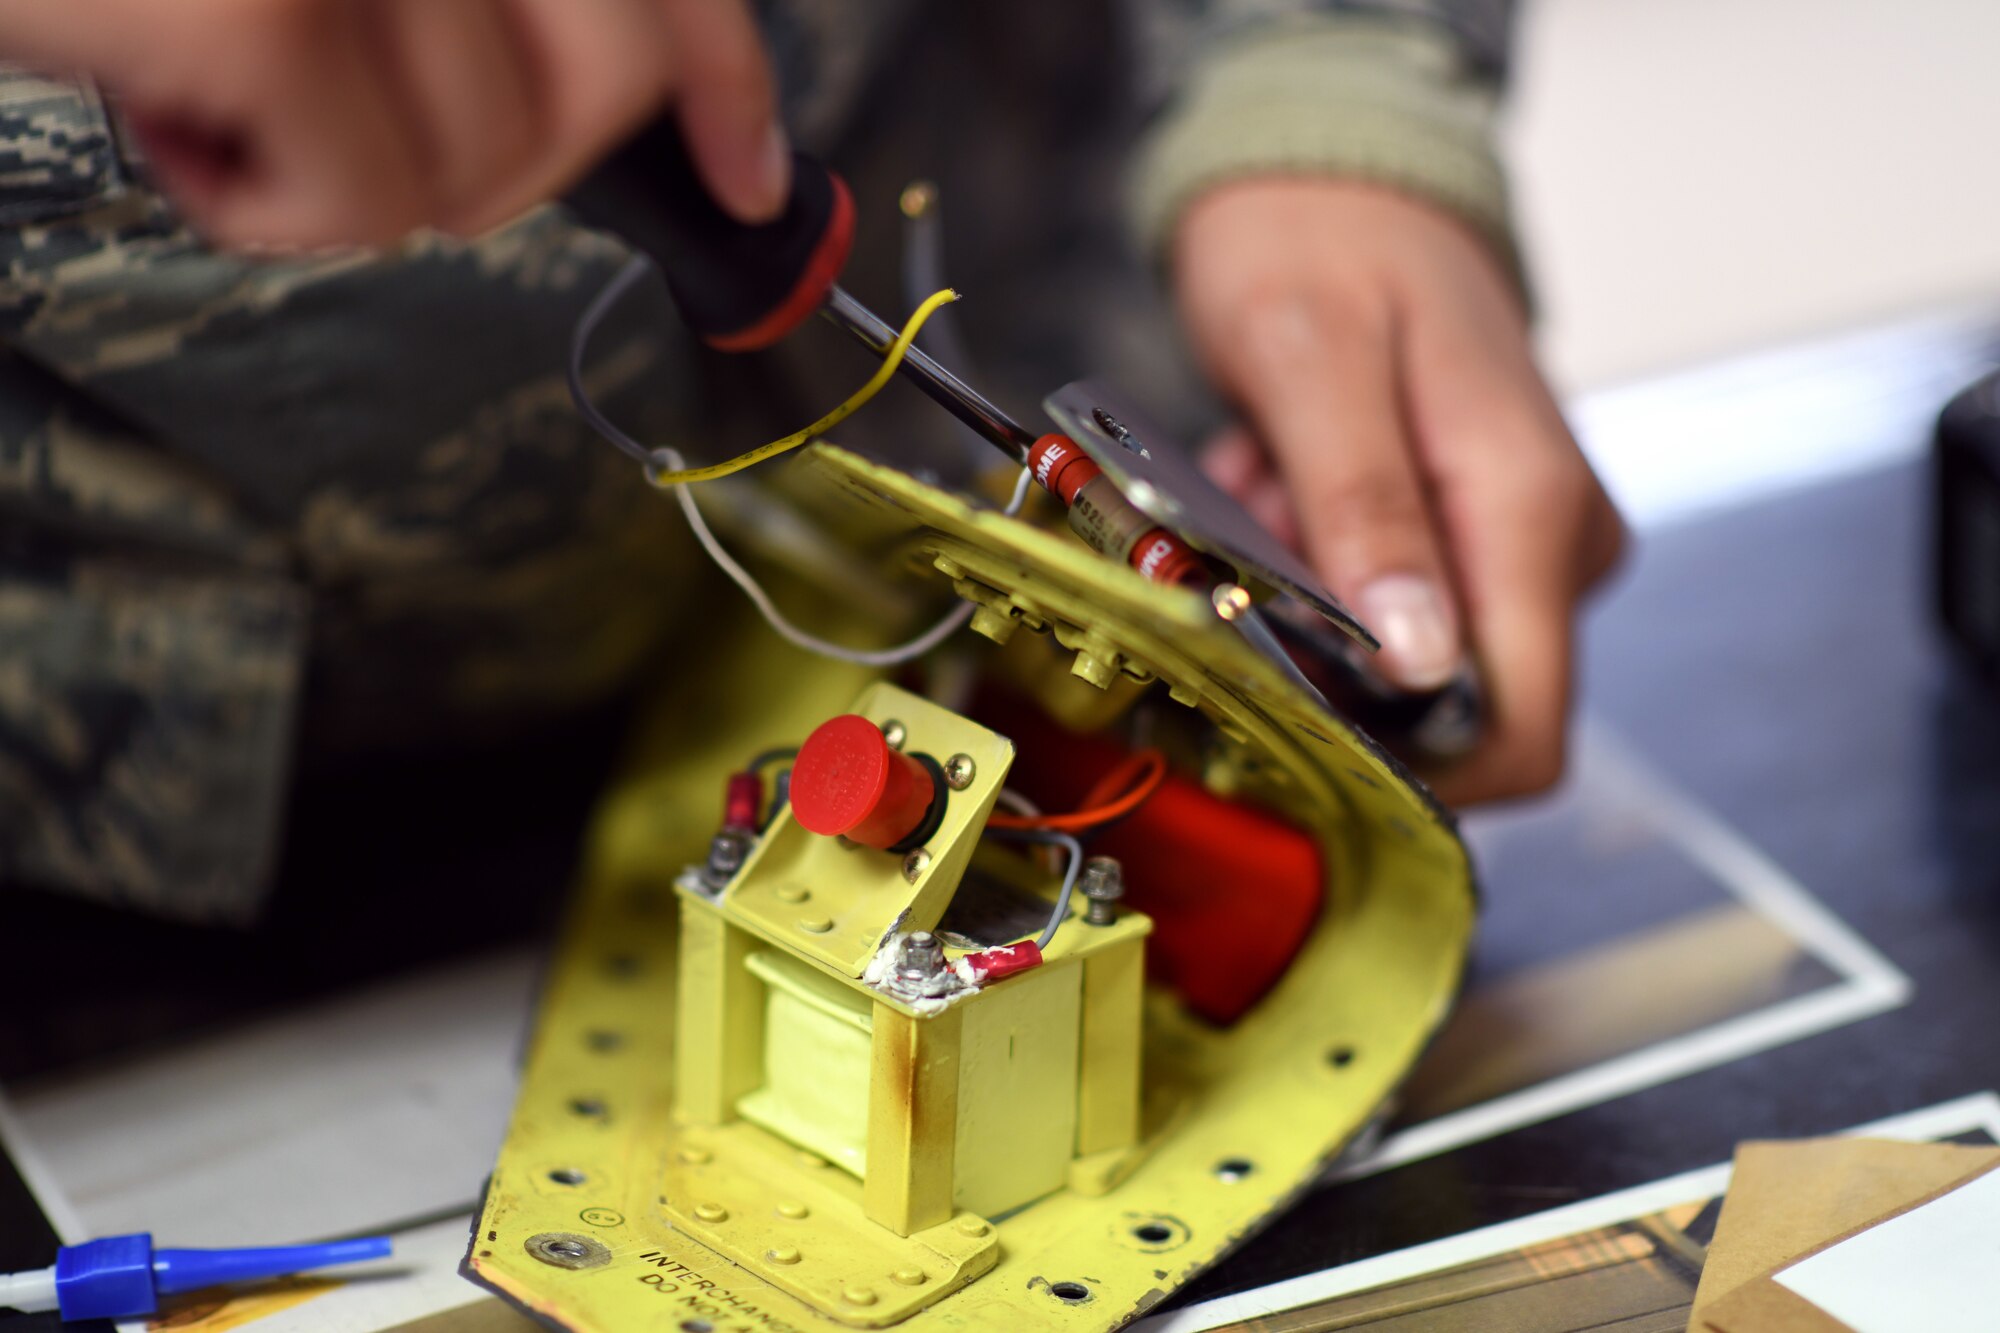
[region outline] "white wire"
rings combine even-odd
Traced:
[[[753,576],[725,549],[708,525],[687,484],[671,487],[696,539],[713,562],[743,591],[772,630],[792,645],[821,656],[871,667],[897,666],[931,651],[964,626],[976,608],[969,602],[960,605],[926,631],[898,646],[877,650],[858,649],[836,644],[808,633],[788,620]],[[650,477],[657,472],[679,470],[687,466],[681,454],[668,446],[649,450],[602,414],[583,383],[582,368],[590,337],[613,306],[651,267],[651,261],[641,256],[633,258],[604,288],[578,320],[573,337],[567,377],[573,401],[588,423],[619,449],[644,463]],[[1004,512],[1010,517],[1017,515],[1025,502],[1032,476],[1032,470],[1024,465]]]
[[[822,639],[794,625],[783,615],[757,580],[724,548],[709,527],[688,486],[682,483],[671,488],[696,538],[713,562],[744,592],[773,631],[792,645],[825,657],[866,666],[887,667],[910,661],[932,650],[964,626],[976,608],[969,602],[963,603],[923,633],[896,647],[877,650],[854,649]],[[1018,513],[1032,477],[1031,470],[1024,467],[1005,512],[1010,516]],[[655,449],[654,458],[668,469],[677,470],[686,466],[679,452],[670,448]]]
[[[1040,817],[1043,812],[1037,804],[1024,794],[1014,789],[1002,787],[996,796],[996,803],[1006,807],[1013,813],[1030,818]]]

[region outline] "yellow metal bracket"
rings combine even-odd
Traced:
[[[861,974],[878,949],[885,930],[928,930],[936,925],[957,886],[1014,757],[1013,744],[1005,738],[923,698],[886,682],[869,688],[853,707],[909,752],[930,754],[942,765],[962,764],[963,784],[949,795],[944,821],[925,846],[903,856],[820,837],[801,828],[786,811],[766,834],[723,898],[733,917],[768,939],[852,978]]]

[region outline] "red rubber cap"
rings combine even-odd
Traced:
[[[914,759],[891,748],[876,724],[864,717],[848,713],[821,724],[805,741],[792,766],[790,801],[796,821],[809,831],[824,836],[844,835],[863,845],[886,849],[902,841],[921,824],[937,794],[930,773]]]

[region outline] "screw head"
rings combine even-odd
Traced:
[[[990,1225],[981,1218],[970,1216],[959,1219],[955,1225],[957,1230],[963,1235],[976,1238],[986,1236],[990,1230]]]
[[[891,719],[883,723],[881,727],[884,739],[891,749],[901,750],[907,739],[907,729],[901,721]]]
[[[950,757],[943,766],[944,775],[948,786],[955,791],[963,791],[971,785],[976,774],[975,761],[968,755],[961,753]]]
[[[904,878],[911,883],[917,882],[927,870],[931,861],[931,856],[927,849],[919,848],[907,854],[903,860],[902,871]]]

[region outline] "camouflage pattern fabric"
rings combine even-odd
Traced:
[[[575,420],[561,375],[569,326],[626,254],[547,209],[472,244],[427,237],[390,256],[256,263],[211,253],[121,168],[106,111],[87,90],[9,75],[0,97],[0,498],[0,883],[50,885],[183,916],[244,918],[270,874],[292,765],[507,742],[625,685],[673,629],[669,572],[684,567],[679,532],[634,473]],[[653,430],[674,430],[689,396],[667,392],[677,327],[660,297],[599,342],[592,380],[609,405]]]
[[[545,736],[672,662],[700,633],[679,610],[707,585],[676,516],[570,409],[561,374],[575,317],[627,257],[622,247],[545,208],[474,242],[423,236],[392,254],[253,261],[213,253],[175,219],[92,89],[0,70],[0,892],[36,885],[191,919],[248,920],[268,888],[293,778]],[[1158,293],[1125,242],[1113,180],[1146,112],[1123,8],[1048,0],[921,6],[910,0],[772,0],[762,6],[793,130],[851,176],[865,217],[850,285],[877,306],[902,310],[893,202],[904,181],[926,174],[945,183],[951,255],[979,375],[1024,416],[1049,388],[1089,369],[1155,382],[1174,355]],[[662,292],[648,289],[599,334],[589,376],[602,404],[646,439],[748,441],[795,426],[866,374],[860,355],[820,329],[763,358],[728,365],[689,349]],[[855,424],[863,446],[934,448],[949,427],[914,394]]]

